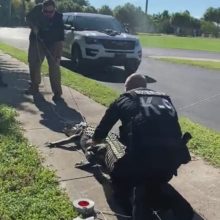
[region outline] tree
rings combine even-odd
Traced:
[[[57,3],[57,7],[60,12],[81,12],[83,11],[83,7],[78,4],[73,2],[74,1],[66,0],[61,0],[63,1],[58,1]]]
[[[80,8],[81,6],[81,11],[83,10],[82,8],[90,5],[88,0],[56,0],[56,4],[60,6],[60,5],[64,4],[65,5],[70,5],[68,6],[73,5],[75,5],[75,8],[77,4]]]
[[[190,22],[191,18],[189,13],[190,12],[186,11],[182,13],[177,12],[179,13],[175,13],[172,17],[172,21],[171,19],[172,25],[180,27],[188,27],[190,26]]]
[[[25,23],[25,16],[28,8],[29,10],[32,4],[33,6],[33,2],[31,2],[28,0],[0,0],[0,3],[2,7],[0,9],[0,24],[3,25],[24,25]]]
[[[19,0],[12,0],[11,11],[12,11],[11,18],[10,17],[11,22],[9,22],[13,25],[17,25],[21,23],[22,23],[22,20],[24,23],[25,12],[25,8],[24,4],[25,4],[23,1]]]
[[[128,25],[131,32],[134,33],[135,33],[140,25],[139,24],[141,20],[140,16],[141,17],[142,17],[141,15],[145,13],[143,12],[142,12],[140,7],[136,7],[133,5],[129,3],[127,3],[123,6],[119,6],[115,7],[115,8],[113,12],[115,17],[122,23]]]
[[[186,11],[182,13],[178,12],[173,14],[171,18],[171,24],[175,30],[176,34],[179,35],[185,35],[189,34],[190,31],[191,33],[191,20],[192,16],[191,18],[189,11]]]
[[[152,18],[153,20],[157,31],[161,33],[165,33],[168,34],[173,33],[173,29],[171,25],[170,18],[171,20],[171,16],[167,10],[164,10],[162,13],[154,14]]]
[[[203,20],[201,23],[201,30],[205,37],[206,36],[210,34],[213,36],[218,37],[219,35],[219,27],[212,22]]]
[[[97,9],[95,7],[91,6],[85,6],[87,7],[83,7],[83,12],[90,13],[98,13]]]
[[[220,8],[217,8],[209,7],[204,14],[203,18],[204,18],[205,21],[217,22],[215,23],[220,24]]]
[[[170,19],[170,15],[168,10],[164,10],[161,15],[161,18],[164,19]]]
[[[34,7],[35,3],[34,2],[30,0],[30,2],[29,0],[27,5],[26,3],[26,13],[27,13]]]
[[[90,6],[88,1],[86,0],[57,0],[56,2],[58,10],[61,12],[83,12],[87,9],[91,11],[91,12],[97,9],[94,8],[95,7]],[[92,8],[88,8],[88,7],[92,7]]]
[[[155,30],[153,23],[153,22],[150,15],[146,14],[144,11],[143,12],[139,6],[136,11],[136,19],[137,25],[136,23],[136,28],[135,28],[137,32],[153,32],[151,31]]]
[[[35,0],[35,4],[38,4],[43,2],[43,0]]]
[[[99,10],[98,8],[98,13],[101,14],[109,15],[113,15],[113,11],[111,10],[109,6],[105,5],[103,5]]]
[[[0,0],[0,6],[1,4],[0,11],[0,24],[4,26],[7,25],[11,24],[10,23],[11,13],[11,7],[12,1],[10,0]]]
[[[194,37],[202,35],[201,34],[201,21],[200,20],[195,18],[191,18],[191,26],[193,30],[192,33]]]

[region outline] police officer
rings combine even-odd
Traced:
[[[120,140],[124,145],[128,147],[131,145],[130,141],[130,128],[132,119],[141,112],[140,121],[145,118],[149,119],[148,120],[147,128],[144,129],[145,138],[147,137],[153,141],[153,137],[158,139],[159,137],[181,139],[182,133],[178,121],[177,113],[170,99],[166,94],[154,91],[146,88],[147,86],[146,80],[144,76],[140,74],[131,74],[126,80],[125,84],[125,88],[126,92],[124,93],[110,105],[98,126],[96,128],[95,132],[93,136],[93,142],[97,143],[105,139],[108,133],[117,121],[120,120],[122,124],[120,128]],[[169,127],[165,122],[169,122]],[[140,145],[140,138],[139,141],[138,145]]]
[[[43,61],[46,55],[49,67],[49,76],[52,90],[54,94],[53,99],[54,103],[55,102],[62,100],[61,95],[62,95],[61,80],[60,65],[60,61],[62,53],[62,47],[64,39],[64,26],[62,18],[62,14],[56,11],[56,6],[54,0],[44,0],[43,3],[38,4],[27,14],[26,19],[27,23],[30,27],[31,31],[29,39],[29,44],[28,57],[31,81],[29,89],[28,88],[27,93],[33,94],[39,92],[39,85],[41,81],[41,66]]]
[[[115,169],[111,175],[113,186],[119,201],[123,206],[128,214],[132,209],[129,200],[133,188],[138,185],[145,183],[152,183],[153,186],[168,183],[174,174],[176,175],[178,167],[183,163],[187,163],[190,159],[190,155],[181,155],[182,153],[175,150],[181,145],[182,135],[176,110],[172,103],[170,98],[166,94],[151,90],[146,88],[147,84],[144,76],[140,74],[132,74],[126,79],[125,86],[125,92],[109,106],[99,124],[96,128],[92,140],[92,144],[97,144],[107,137],[108,133],[117,121],[121,120],[120,135],[120,141],[127,147],[125,156],[118,161],[115,165]],[[185,214],[181,213],[181,208],[177,205],[176,210],[179,209],[175,213],[178,220],[188,220],[192,219],[193,213],[191,206],[178,193],[174,193],[179,198],[174,201],[179,201]],[[143,219],[137,215],[135,219]],[[149,220],[150,218],[151,213],[149,213]]]

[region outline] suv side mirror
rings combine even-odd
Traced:
[[[72,30],[72,26],[68,24],[64,24],[64,29],[67,30]]]
[[[124,26],[125,33],[129,33],[129,25],[126,23],[123,24]]]

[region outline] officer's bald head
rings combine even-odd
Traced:
[[[125,90],[128,91],[134,89],[139,88],[141,87],[146,88],[147,84],[146,78],[143,75],[134,73],[135,74],[133,74],[128,77],[127,78],[125,82]]]

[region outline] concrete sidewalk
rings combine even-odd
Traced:
[[[89,124],[96,125],[104,113],[105,108],[87,97],[67,87],[63,86],[63,96],[65,101],[57,105],[51,101],[52,95],[48,78],[43,78],[40,89],[41,95],[35,97],[24,95],[24,91],[28,86],[29,75],[28,74],[28,67],[24,64],[0,52],[0,69],[3,75],[3,79],[8,84],[8,88],[0,88],[0,103],[4,103],[14,107],[19,113],[18,119],[24,129],[25,135],[31,143],[37,146],[45,159],[45,165],[49,166],[53,169],[55,169],[60,181],[61,186],[65,188],[71,200],[84,197],[92,199],[95,203],[96,209],[103,211],[111,211],[120,213],[120,209],[114,202],[111,197],[111,191],[107,184],[101,185],[93,175],[94,170],[81,170],[74,167],[75,164],[85,159],[81,152],[74,151],[71,145],[60,148],[51,148],[45,147],[45,142],[58,140],[66,137],[62,132],[64,124],[68,122],[76,123],[81,121],[84,115]],[[198,214],[194,219],[199,220],[205,219],[212,220],[220,220],[220,170],[212,167],[206,164],[198,158],[194,158],[192,162],[186,166],[183,166],[180,170],[178,178],[173,178],[172,183],[175,187],[191,204]],[[120,218],[106,214],[105,218],[111,220]]]

